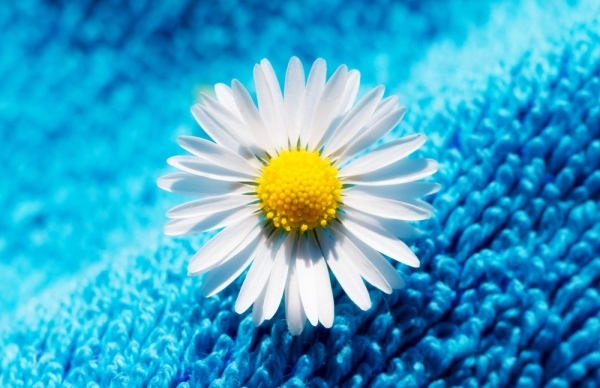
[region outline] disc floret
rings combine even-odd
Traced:
[[[258,184],[256,192],[260,200],[260,205],[265,213],[267,219],[271,220],[276,227],[284,229],[289,232],[293,229],[297,229],[303,232],[314,228],[318,226],[325,227],[335,216],[339,201],[341,201],[341,191],[342,185],[338,177],[338,169],[333,167],[328,158],[321,158],[318,152],[309,152],[304,149],[294,150],[283,150],[280,155],[271,159],[257,180]]]

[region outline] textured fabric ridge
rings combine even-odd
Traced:
[[[417,37],[425,53],[403,54],[411,71],[390,66],[388,75],[367,70],[363,76],[370,83],[388,81],[409,109],[404,121],[386,140],[411,133],[426,133],[430,141],[417,153],[440,161],[440,170],[434,177],[444,188],[430,199],[437,212],[434,218],[419,225],[425,234],[410,245],[422,262],[419,270],[396,264],[408,287],[387,295],[369,287],[373,308],[363,313],[334,285],[336,319],[331,329],[307,327],[299,338],[289,335],[281,308],[274,319],[255,329],[249,314],[237,315],[233,309],[242,278],[212,298],[200,296],[200,279],[186,277],[186,262],[209,237],[175,239],[160,235],[163,212],[176,201],[154,190],[153,182],[176,146],[150,143],[171,141],[176,134],[192,132],[190,121],[176,126],[166,116],[185,115],[187,90],[170,79],[175,92],[185,96],[161,108],[157,122],[171,127],[133,132],[132,139],[116,131],[108,142],[90,146],[100,156],[111,152],[102,148],[138,140],[152,150],[141,151],[142,145],[123,145],[113,157],[114,169],[140,151],[148,165],[134,164],[130,172],[90,171],[111,195],[87,192],[103,210],[85,210],[82,215],[71,214],[64,198],[73,199],[76,186],[52,186],[53,200],[62,215],[67,214],[74,227],[85,225],[61,241],[86,241],[74,248],[39,243],[45,259],[68,251],[72,261],[84,261],[76,276],[64,269],[51,273],[61,281],[40,280],[3,302],[6,312],[0,318],[0,387],[233,387],[307,386],[376,387],[600,387],[600,32],[598,5],[584,1],[551,9],[540,3],[491,2],[463,16],[471,22],[440,25],[438,32]],[[0,222],[0,253],[7,256],[0,268],[14,268],[16,260],[29,260],[16,279],[35,276],[34,248],[16,242],[16,233],[41,222],[52,223],[52,213],[43,212],[50,202],[30,200],[25,208],[14,195],[0,190],[0,199],[14,210],[10,219]],[[149,81],[143,112],[122,113],[124,122],[136,127],[151,126],[152,107],[159,107],[167,82]],[[0,124],[16,123],[25,110],[11,116],[10,104],[0,102]],[[228,48],[249,66],[255,59],[240,42]],[[400,10],[423,20],[442,21],[408,5]],[[21,10],[13,10],[0,24],[10,26],[26,18]],[[137,110],[133,90],[118,94],[128,109]],[[62,145],[82,145],[85,133],[74,132]],[[440,4],[441,12],[453,14],[463,1]],[[6,129],[0,130],[12,153],[24,140],[10,140]],[[41,229],[39,239],[61,239],[55,229]],[[14,78],[6,95],[17,96],[24,84]],[[68,176],[70,170],[53,164],[54,176]],[[182,81],[194,82],[195,72],[183,72]],[[111,84],[95,74],[98,90]],[[6,61],[0,71],[3,76],[16,66]],[[85,216],[99,221],[98,230],[83,221]],[[31,140],[40,148],[49,137]],[[274,64],[281,67],[287,58],[275,57]],[[109,47],[121,44],[118,38],[104,43]],[[266,19],[268,27],[279,31],[276,22]],[[158,14],[148,11],[148,26]],[[146,13],[131,8],[130,17]],[[332,53],[334,60],[344,61],[343,55]],[[407,72],[405,79],[391,72]],[[94,250],[86,260],[86,246]],[[74,102],[80,95],[69,92]],[[89,239],[84,232],[99,234]],[[16,168],[16,161],[3,163]]]

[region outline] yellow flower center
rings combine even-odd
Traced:
[[[286,230],[298,229],[303,232],[318,226],[326,226],[328,221],[334,218],[338,204],[341,199],[341,183],[337,176],[339,169],[332,167],[328,158],[322,159],[318,152],[308,152],[304,149],[294,150],[288,151],[284,150],[279,156],[272,158],[264,169],[261,177],[257,179],[258,186],[256,191],[267,218],[272,220],[273,224]]]

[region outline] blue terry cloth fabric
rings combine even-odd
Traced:
[[[0,6],[0,209],[0,387],[233,387],[303,386],[446,387],[600,387],[600,68],[599,3],[584,0],[552,5],[541,1],[380,1],[374,2],[323,0],[278,2],[234,1],[199,3],[183,0],[161,2],[21,0]],[[174,239],[161,236],[165,210],[181,200],[159,192],[153,181],[167,169],[163,160],[177,152],[175,137],[183,133],[205,136],[188,114],[197,91],[236,77],[249,85],[253,63],[268,56],[280,74],[291,54],[307,62],[321,55],[331,67],[344,63],[361,71],[365,89],[382,82],[409,107],[405,120],[388,138],[424,131],[430,139],[420,154],[440,160],[441,168],[435,177],[444,187],[432,200],[437,216],[420,225],[426,234],[410,244],[423,263],[418,270],[397,265],[408,286],[389,295],[371,289],[373,308],[363,313],[335,286],[336,318],[332,329],[308,327],[300,337],[290,337],[282,314],[255,329],[249,316],[232,312],[240,281],[207,300],[199,294],[200,279],[186,277],[186,261],[210,236]]]

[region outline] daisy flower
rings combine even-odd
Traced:
[[[356,101],[359,88],[360,74],[342,64],[326,82],[326,62],[320,58],[315,61],[306,80],[303,66],[298,58],[293,57],[288,64],[283,93],[271,64],[265,59],[253,68],[258,108],[248,91],[235,79],[230,87],[217,83],[214,98],[201,93],[202,103],[191,107],[193,116],[213,141],[191,136],[178,137],[178,144],[194,156],[173,156],[167,163],[184,172],[170,173],[158,179],[158,186],[167,191],[201,197],[168,210],[165,234],[175,236],[221,230],[194,255],[188,265],[188,274],[194,276],[207,273],[200,288],[204,296],[212,296],[228,286],[249,267],[235,305],[235,312],[242,313],[252,306],[253,323],[258,325],[274,316],[284,298],[286,321],[293,336],[301,333],[307,320],[313,325],[332,326],[334,319],[334,301],[329,273],[329,269],[350,299],[362,310],[370,309],[371,302],[365,281],[386,293],[404,286],[404,281],[386,257],[417,268],[420,261],[400,238],[412,238],[418,231],[407,222],[430,218],[433,210],[430,204],[418,198],[438,191],[440,186],[431,182],[414,182],[437,172],[438,162],[428,159],[404,159],[426,142],[423,133],[392,140],[364,154],[401,121],[406,109],[399,106],[396,95],[383,99],[384,87],[378,86]]]

